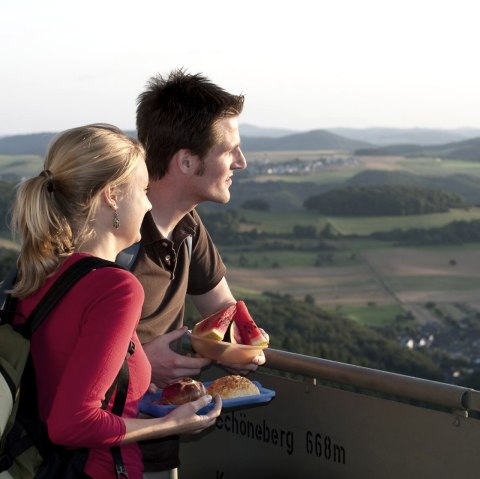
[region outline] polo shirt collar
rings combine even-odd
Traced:
[[[189,212],[179,222],[174,229],[172,237],[174,244],[180,244],[188,236],[194,236],[198,225],[194,218],[193,211]],[[161,234],[156,225],[151,212],[147,212],[144,218],[142,226],[142,237],[146,245],[166,240],[162,234]]]

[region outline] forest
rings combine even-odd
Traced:
[[[447,211],[452,208],[467,207],[461,197],[453,193],[442,190],[421,187],[400,185],[379,185],[375,186],[350,186],[343,188],[339,188],[305,199],[304,207],[326,215],[341,216],[367,216],[416,215]]]

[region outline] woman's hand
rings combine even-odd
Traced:
[[[208,394],[196,400],[179,406],[171,412],[165,417],[177,422],[179,429],[176,434],[189,433],[198,433],[207,428],[214,425],[216,418],[220,415],[222,407],[222,399],[217,395],[214,399],[214,407],[205,414],[201,415],[196,414],[198,411],[206,406],[212,401],[212,397]]]
[[[125,444],[144,440],[162,438],[170,435],[199,433],[205,429],[214,425],[216,418],[220,415],[222,407],[222,401],[219,395],[214,397],[214,407],[205,414],[199,416],[196,412],[208,405],[212,400],[211,395],[206,395],[196,400],[179,406],[165,416],[160,418],[122,418],[126,426],[126,431],[121,444]]]

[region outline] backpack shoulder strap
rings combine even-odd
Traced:
[[[140,247],[140,242],[138,242],[125,249],[120,252],[117,256],[115,262],[120,266],[128,270],[130,270],[134,263],[138,254]]]
[[[71,287],[89,272],[94,269],[108,266],[120,268],[116,263],[96,257],[86,257],[77,261],[71,266],[58,278],[32,312],[29,316],[28,321],[30,325],[30,332],[34,332]]]
[[[125,249],[120,252],[115,259],[115,263],[120,266],[130,271],[135,262],[140,248],[140,242],[138,242]],[[187,245],[188,257],[191,258],[192,254],[192,245],[193,239],[191,235],[188,235],[185,240]]]

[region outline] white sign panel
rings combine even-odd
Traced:
[[[480,472],[480,420],[453,413],[433,410],[385,399],[322,386],[317,386],[269,375],[258,374],[254,377],[266,388],[276,390],[276,396],[269,404],[223,411],[216,424],[215,428],[201,435],[191,436],[181,444],[181,465],[178,478],[221,479],[312,478],[345,479],[450,479],[458,477],[465,479],[478,479]]]

